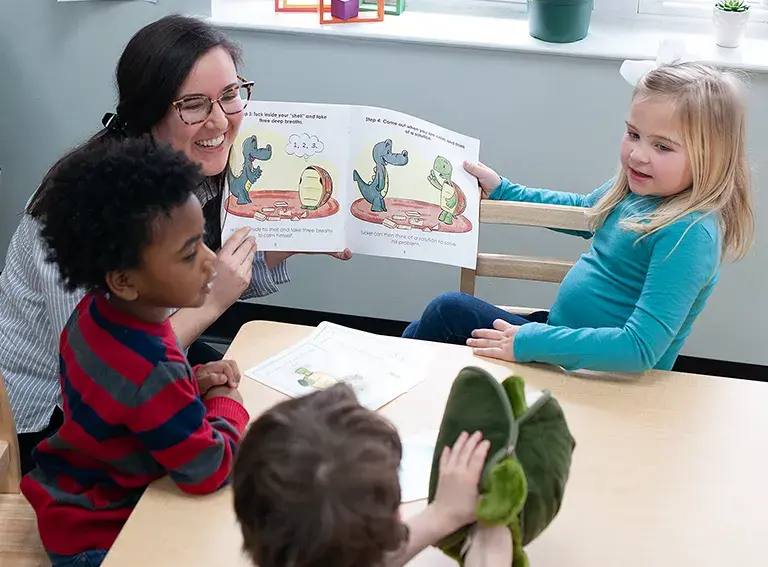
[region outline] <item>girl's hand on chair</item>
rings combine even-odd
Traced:
[[[472,163],[464,161],[464,169],[470,174],[477,178],[481,189],[481,199],[488,199],[491,193],[501,182],[501,177],[492,169],[481,163]]]
[[[467,339],[467,345],[473,348],[473,353],[477,355],[514,362],[514,338],[520,327],[509,323],[501,319],[494,320],[493,329],[477,329],[472,332],[472,338]]]

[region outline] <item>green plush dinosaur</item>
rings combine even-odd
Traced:
[[[479,430],[490,445],[479,488],[481,496],[477,510],[478,522],[488,525],[507,525],[513,534],[513,567],[529,567],[528,559],[523,548],[541,534],[559,512],[570,470],[572,454],[576,445],[567,425],[563,410],[548,390],[526,393],[524,380],[518,376],[510,376],[500,383],[483,368],[466,366],[457,376],[452,386],[442,420],[433,457],[428,500],[433,501],[438,478],[440,454],[445,446],[452,446],[462,431],[470,433]],[[465,526],[438,542],[435,546],[462,565],[471,526]]]

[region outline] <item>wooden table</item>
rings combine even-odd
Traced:
[[[436,360],[434,370],[420,385],[380,410],[405,434],[438,427],[452,380],[463,366],[480,365],[501,379],[516,370],[534,387],[550,389],[562,404],[577,442],[570,480],[561,512],[547,530],[527,548],[532,567],[707,567],[765,565],[764,539],[768,526],[768,384],[696,375],[654,372],[639,377],[569,374],[538,366],[502,365],[474,357],[467,347],[423,343]],[[229,489],[204,497],[185,496],[165,478],[148,489],[107,557],[103,567],[196,567],[249,567],[240,549],[242,541],[232,508]],[[227,354],[245,370],[307,335],[311,328],[268,322],[251,322],[242,328]],[[240,388],[252,418],[286,396],[246,378]],[[438,551],[429,547],[408,565],[427,567],[456,566]],[[406,504],[402,511],[406,517],[422,509],[424,502]]]

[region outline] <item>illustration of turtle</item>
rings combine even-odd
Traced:
[[[298,187],[299,197],[302,209],[316,210],[326,204],[332,195],[333,187],[333,182],[331,177],[327,170],[319,166],[311,165],[305,168],[301,175]]]
[[[433,167],[427,178],[431,185],[440,191],[440,196],[439,201],[441,212],[439,216],[439,220],[447,225],[453,224],[453,218],[463,213],[466,207],[466,198],[463,192],[451,179],[453,168],[451,163],[445,158],[441,156],[436,156]]]
[[[323,390],[328,388],[339,382],[345,382],[356,391],[360,392],[364,390],[364,377],[358,374],[345,376],[341,378],[337,378],[327,373],[307,370],[309,369],[302,367],[296,369],[295,372],[304,376],[298,380],[299,384],[306,387],[311,387],[319,390]]]

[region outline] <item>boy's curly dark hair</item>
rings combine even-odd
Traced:
[[[407,529],[398,516],[401,499],[398,471],[403,449],[395,428],[381,416],[359,405],[352,390],[345,384],[337,384],[330,388],[277,404],[254,422],[243,439],[232,473],[235,512],[244,537],[244,549],[258,567],[360,567],[380,564],[386,554],[398,550],[407,538]]]
[[[160,215],[169,215],[174,208],[185,203],[204,178],[197,164],[166,144],[154,141],[149,134],[138,137],[114,140],[105,145],[76,152],[67,157],[48,180],[49,186],[39,201],[41,235],[47,247],[47,261],[57,263],[65,288],[71,291],[79,288],[87,290],[106,289],[105,277],[108,272],[120,269],[134,269],[140,267],[142,251],[151,240],[154,223]]]

